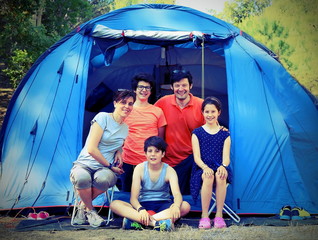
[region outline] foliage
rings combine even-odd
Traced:
[[[88,1],[82,0],[46,0],[45,6],[45,10],[42,16],[42,23],[45,27],[48,35],[53,36],[57,36],[62,37],[68,33],[73,29],[79,24],[88,20],[92,18],[92,10],[91,6]]]
[[[151,4],[174,4],[175,2],[175,0],[114,0],[112,7],[114,7],[111,9],[117,9],[125,7],[136,4],[140,4],[144,3]]]
[[[92,17],[92,7],[88,0],[17,0],[13,1],[9,0],[2,0],[0,7],[0,62],[8,66],[13,57],[16,57],[16,54],[19,49],[23,49],[28,53],[28,57],[34,61],[50,46],[69,32],[74,29],[76,25],[89,19]],[[14,83],[17,79],[11,79]],[[16,71],[14,68],[12,72]]]
[[[29,56],[26,50],[21,50],[17,49],[15,50],[14,50],[12,55],[9,60],[8,64],[8,68],[3,70],[3,71],[10,79],[11,87],[16,88],[27,71],[30,68],[33,61],[32,57]]]
[[[0,47],[0,59],[8,59],[11,54],[12,54],[13,50],[19,46],[22,49],[31,42],[32,44],[33,40],[31,34],[33,32],[33,28],[32,24],[30,20],[36,9],[36,5],[39,1],[28,0],[22,1],[18,1],[18,3],[14,3],[9,0],[4,0],[0,7],[0,40],[1,38]]]
[[[112,3],[113,5],[114,0],[90,0],[90,3],[92,7],[93,11],[93,18],[97,17],[98,16],[102,15],[109,12],[112,8]]]
[[[271,0],[234,0],[230,2],[225,2],[224,7],[224,9],[222,13],[217,16],[222,19],[231,23],[236,24],[240,23],[246,18],[247,18],[252,15],[253,16],[257,16],[262,14],[263,10],[271,4]]]
[[[318,67],[317,69],[318,56],[315,50],[318,46],[318,21],[316,15],[316,0],[306,0],[302,1],[292,0],[273,0],[272,5],[265,9],[262,15],[258,16],[250,16],[237,25],[241,29],[254,37],[258,41],[265,45],[278,55],[280,60],[283,65],[297,80],[316,96],[318,96]]]

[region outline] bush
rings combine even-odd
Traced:
[[[33,62],[32,56],[31,58],[26,50],[15,49],[17,50],[14,50],[8,62],[8,67],[2,71],[9,77],[11,85],[14,89],[18,86],[20,82],[31,66]]]

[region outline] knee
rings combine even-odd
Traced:
[[[183,216],[189,213],[191,208],[190,204],[188,202],[184,201],[183,201],[181,205],[181,216]]]
[[[110,203],[110,209],[115,213],[121,216],[123,216],[125,213],[126,208],[127,210],[127,206],[131,206],[129,204],[121,200],[115,200]]]
[[[94,184],[92,185],[98,189],[105,191],[109,190],[107,189],[115,185],[117,178],[112,176],[97,176],[99,177],[94,179]]]
[[[202,177],[203,183],[204,184],[209,186],[213,186],[212,185],[214,181],[214,176],[208,176],[210,177],[204,176]]]
[[[115,200],[110,203],[110,207],[112,210],[117,208],[120,204],[120,201],[119,200]]]
[[[72,178],[72,182],[75,188],[78,189],[86,189],[91,187],[92,185],[92,183],[91,178],[84,175],[80,176],[75,177],[77,178]]]
[[[226,182],[227,184],[226,179],[222,179],[218,176],[216,176],[216,181],[217,185],[222,186],[226,186]]]

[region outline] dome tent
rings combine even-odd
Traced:
[[[275,213],[284,205],[300,206],[312,213],[318,213],[318,175],[318,111],[307,91],[292,78],[268,49],[232,25],[221,20],[193,9],[174,5],[152,4],[142,4],[119,9],[86,22],[48,49],[35,63],[22,81],[10,102],[0,136],[1,162],[0,201],[0,209],[20,208],[34,206],[66,206],[70,203],[73,190],[69,177],[71,166],[81,149],[89,127],[89,121],[99,111],[112,111],[111,95],[118,89],[130,88],[130,80],[135,73],[142,72],[152,73],[157,82],[153,100],[171,92],[167,89],[169,74],[175,69],[181,68],[192,72],[194,84],[191,92],[198,97],[215,96],[220,98],[223,104],[222,123],[230,129],[232,142],[231,153],[231,164],[234,174],[233,184],[228,189],[227,203],[238,213]]]

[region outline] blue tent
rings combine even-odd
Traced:
[[[1,130],[0,141],[1,154],[0,209],[6,209],[42,206],[67,206],[71,201],[73,190],[69,178],[69,171],[81,148],[88,131],[90,119],[99,111],[112,110],[111,96],[117,89],[130,88],[130,80],[135,73],[142,72],[152,73],[156,80],[156,89],[153,97],[153,101],[169,92],[169,73],[175,69],[181,68],[191,71],[194,79],[193,94],[202,98],[213,95],[221,99],[223,104],[222,124],[230,129],[232,141],[231,156],[234,180],[228,191],[227,202],[237,213],[276,213],[285,204],[304,207],[311,213],[318,213],[318,113],[314,98],[284,69],[271,51],[237,28],[221,20],[193,9],[174,5],[150,4],[142,4],[116,10],[86,22],[48,49],[35,63],[20,84],[11,101]]]

